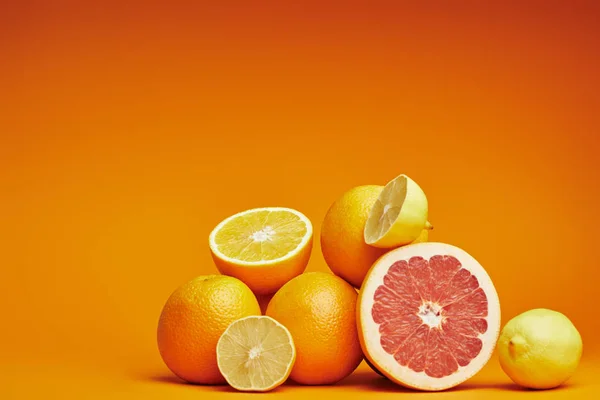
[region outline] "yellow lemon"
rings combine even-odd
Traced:
[[[209,245],[214,261],[220,273],[238,278],[251,288],[256,295],[272,294],[287,282],[304,271],[309,260],[312,247],[312,225],[308,218],[298,211],[289,208],[269,207],[248,210],[234,215],[221,222],[209,235]]]
[[[392,248],[411,243],[417,239],[424,229],[430,228],[427,221],[428,215],[428,202],[424,192],[417,183],[405,175],[399,175],[385,186],[379,195],[369,213],[364,230],[364,240],[369,245],[380,248]]]
[[[275,320],[267,316],[252,316],[237,320],[230,325],[219,339],[216,350],[219,370],[231,386],[238,390],[263,392],[271,390],[284,383],[290,374],[296,358],[296,353],[293,339],[288,329]]]
[[[502,330],[498,343],[499,358],[502,368],[515,383],[524,387],[538,389],[547,389],[559,386],[572,376],[578,365],[582,354],[582,340],[580,334],[570,320],[564,315],[558,312],[546,309],[533,309],[517,316],[510,320]]]
[[[415,244],[419,243],[428,242],[429,236],[429,231],[433,229],[433,228],[429,222],[427,222],[426,227],[426,228],[422,230],[419,236],[412,242],[409,244]]]

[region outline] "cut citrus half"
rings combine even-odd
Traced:
[[[251,316],[234,321],[225,331],[220,338],[216,347],[218,367],[222,375],[233,388],[243,391],[270,391],[285,382],[289,375],[295,362],[296,354],[294,343],[290,332],[280,323],[268,316]]]
[[[364,230],[364,239],[367,244],[375,247],[386,248],[398,247],[412,242],[419,237],[423,229],[430,229],[431,225],[427,222],[428,214],[428,201],[422,189],[411,179],[405,175],[399,175],[385,186],[369,213]]]
[[[221,273],[236,277],[248,285],[255,294],[272,294],[291,279],[304,271],[309,260],[312,247],[313,226],[308,218],[298,211],[289,208],[269,207],[248,210],[234,215],[221,222],[210,234],[209,243],[214,262]]]
[[[357,309],[360,341],[366,357],[383,374],[395,382],[405,386],[422,390],[443,390],[460,384],[478,372],[488,361],[496,345],[500,327],[500,307],[497,293],[489,276],[480,264],[470,255],[457,247],[440,243],[418,243],[393,250],[381,257],[374,265],[366,277],[360,292]]]

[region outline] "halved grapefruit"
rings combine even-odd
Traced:
[[[489,360],[497,341],[500,328],[500,307],[497,293],[488,274],[474,258],[464,251],[454,246],[440,243],[418,243],[399,248],[384,255],[376,261],[367,275],[361,288],[357,307],[360,343],[366,357],[380,372],[396,383],[416,389],[433,391],[447,389],[462,383],[478,372]]]

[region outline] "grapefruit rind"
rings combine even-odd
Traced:
[[[361,288],[357,305],[357,318],[359,338],[365,356],[381,373],[394,382],[403,386],[419,390],[436,391],[448,389],[465,381],[481,370],[491,357],[500,333],[500,306],[498,296],[494,286],[489,276],[483,267],[470,255],[462,249],[448,244],[429,242],[408,245],[388,252],[377,260],[368,273]],[[433,378],[422,372],[416,372],[398,363],[393,356],[385,351],[380,344],[381,337],[378,324],[374,322],[371,312],[374,303],[373,298],[378,287],[384,284],[383,279],[393,263],[402,260],[407,260],[414,256],[418,256],[428,259],[436,255],[448,255],[457,258],[465,269],[477,278],[479,285],[485,292],[488,302],[487,331],[479,336],[484,345],[478,355],[467,365],[463,367],[459,366],[458,371],[441,378]]]

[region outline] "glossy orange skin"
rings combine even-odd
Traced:
[[[215,384],[226,383],[218,368],[216,356],[216,347],[218,340],[230,323],[240,318],[253,315],[261,315],[259,304],[251,290],[241,281],[232,277],[217,275],[207,275],[198,277],[184,284],[173,292],[167,301],[160,316],[157,332],[157,342],[161,357],[171,371],[185,381],[202,384]]]
[[[324,219],[321,229],[321,247],[325,261],[334,274],[338,275],[356,288],[360,287],[365,276],[372,265],[379,257],[389,250],[381,249],[367,245],[364,240],[364,229],[370,211],[377,198],[383,189],[383,186],[375,185],[367,185],[353,188],[346,192],[331,205]]]
[[[296,346],[297,358],[289,378],[299,383],[310,385],[332,384],[350,375],[362,361],[363,356],[359,341],[356,320],[356,311],[357,294],[355,289],[341,278],[328,273],[312,272],[298,276],[286,284],[274,295],[267,308],[266,315],[270,316],[286,326],[291,333]]]

